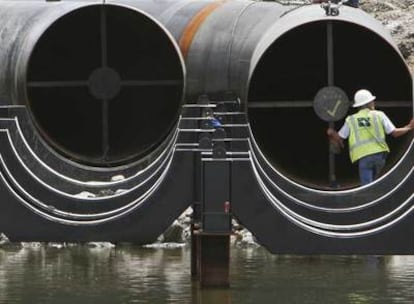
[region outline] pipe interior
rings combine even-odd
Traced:
[[[377,98],[377,109],[384,111],[397,127],[405,125],[412,117],[412,78],[404,62],[392,46],[377,34],[355,24],[337,21],[332,22],[333,44],[333,69],[333,82],[328,80],[327,21],[320,21],[303,25],[287,32],[273,43],[266,51],[253,71],[248,92],[248,115],[253,134],[261,150],[276,169],[293,180],[311,187],[323,189],[329,186],[329,148],[326,133],[328,122],[322,121],[315,113],[311,103],[319,89],[332,84],[343,89],[351,101],[355,91],[361,88],[369,89]],[[340,188],[356,187],[359,183],[357,166],[350,163],[347,146],[340,154],[335,157],[336,175]],[[407,149],[412,139],[411,134],[398,139],[386,138],[391,150],[387,160],[386,171],[394,165]],[[345,121],[343,119],[335,123],[335,128],[339,129]],[[355,112],[351,107],[348,114]],[[259,102],[265,106],[258,107]]]
[[[182,62],[176,48],[171,39],[159,25],[146,16],[134,10],[114,5],[92,5],[74,11],[60,18],[48,28],[37,42],[30,59],[27,71],[27,91],[29,111],[40,133],[51,146],[68,157],[83,163],[101,166],[117,165],[136,160],[148,155],[162,143],[170,133],[177,120],[182,99],[184,80]]]

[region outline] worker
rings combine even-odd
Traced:
[[[212,115],[208,115],[207,118],[209,122],[209,125],[213,128],[221,128],[222,126],[222,124],[220,120],[216,118]]]
[[[333,128],[328,128],[327,134],[331,142],[342,149],[344,146],[343,140],[348,138],[348,143],[351,162],[354,163],[358,161],[360,181],[362,186],[371,182],[378,177],[385,164],[386,157],[390,150],[385,139],[385,135],[388,134],[394,137],[398,137],[403,135],[414,129],[414,119],[412,119],[408,125],[397,129],[384,112],[375,110],[375,101],[376,97],[372,95],[370,91],[362,89],[355,92],[353,108],[359,108],[358,112],[347,117],[344,124],[338,133]]]
[[[221,122],[218,119],[213,117],[213,118],[210,119],[210,125],[214,128],[221,128],[222,126]]]

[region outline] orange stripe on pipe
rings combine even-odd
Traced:
[[[180,48],[184,57],[186,57],[188,53],[190,47],[196,33],[201,25],[208,16],[218,7],[226,1],[219,1],[211,3],[200,10],[191,20],[184,29],[183,33],[180,38],[179,43]]]

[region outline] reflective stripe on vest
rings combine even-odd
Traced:
[[[353,115],[348,117],[346,121],[350,130],[349,141],[349,149],[351,161],[354,162],[365,156],[381,152],[389,152],[389,148],[385,140],[385,131],[379,116],[375,111],[371,111],[367,109],[364,109]]]

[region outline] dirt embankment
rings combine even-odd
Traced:
[[[386,28],[388,28],[391,34],[399,47],[401,52],[410,68],[413,75],[414,75],[414,0],[360,0],[360,8],[370,14],[383,23]],[[281,3],[297,5],[310,4],[313,0],[273,0]]]
[[[361,8],[372,15],[384,24],[390,31],[395,40],[398,45],[401,52],[410,67],[412,73],[414,74],[414,0],[360,0]]]

